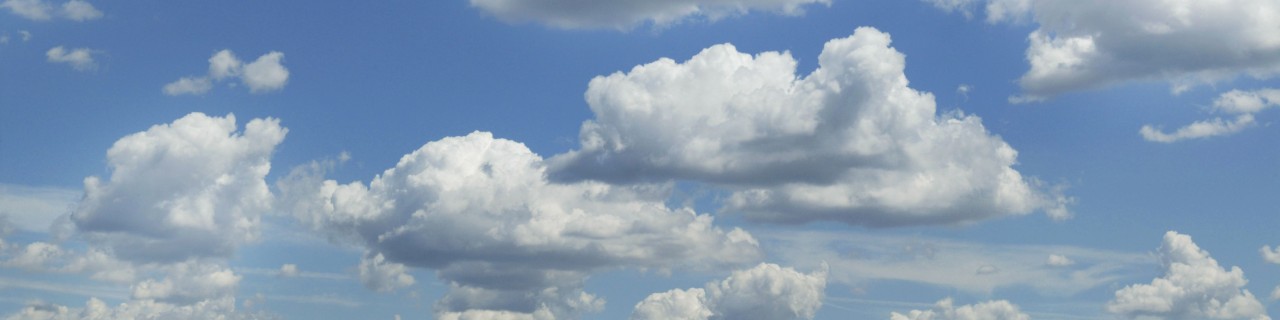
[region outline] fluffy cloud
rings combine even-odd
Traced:
[[[149,279],[136,284],[132,288],[132,297],[136,300],[152,300],[164,302],[183,304],[190,304],[209,299],[232,296],[241,278],[229,269],[214,264],[191,262],[174,264],[168,267],[167,276],[161,280]]]
[[[129,319],[272,319],[268,314],[237,312],[235,306],[235,299],[230,297],[216,299],[210,299],[187,305],[179,305],[151,300],[130,301],[113,307],[96,298],[89,299],[83,308],[71,308],[61,305],[42,303],[35,303],[29,304],[4,319],[13,320],[73,320],[77,319],[88,320]]]
[[[55,15],[62,18],[78,21],[84,21],[97,19],[103,16],[102,12],[96,9],[91,3],[80,0],[71,0],[64,3],[56,10],[54,6],[43,0],[6,0],[0,3],[0,8],[4,8],[8,9],[13,13],[28,19],[41,21],[52,19]]]
[[[208,61],[209,65],[208,74],[204,76],[183,77],[164,86],[163,91],[169,95],[180,95],[187,94],[198,95],[203,94],[211,90],[214,84],[230,78],[237,78],[244,84],[249,87],[251,93],[261,93],[282,90],[287,83],[289,75],[289,70],[282,65],[283,53],[275,51],[260,56],[252,62],[246,64],[240,60],[229,50],[224,50],[215,53]]]
[[[830,265],[830,281],[857,287],[881,281],[904,281],[979,294],[990,294],[998,289],[1028,288],[1045,295],[1071,295],[1132,277],[1149,268],[1147,255],[1064,246],[1020,245],[996,245],[964,242],[953,239],[905,236],[873,235],[794,230],[774,232],[756,232],[770,256],[797,267],[815,267],[824,263]],[[1055,266],[1045,263],[1050,252],[1071,257],[1074,263],[1066,266]]]
[[[389,266],[393,263],[437,270],[438,277],[450,284],[450,292],[436,304],[438,316],[465,318],[479,314],[519,314],[532,317],[544,311],[559,318],[572,318],[581,312],[599,309],[603,301],[581,291],[584,279],[594,271],[625,267],[655,268],[732,266],[757,261],[761,256],[754,238],[738,228],[727,232],[712,225],[713,219],[688,209],[668,209],[664,203],[669,186],[620,187],[590,182],[554,185],[546,180],[544,160],[517,142],[493,138],[489,133],[476,132],[464,137],[451,137],[423,145],[367,184],[357,182],[342,184],[319,177],[318,166],[297,169],[279,184],[285,208],[300,221],[326,233],[336,240],[356,243],[370,250],[368,264]],[[409,282],[396,274],[394,284]]]
[[[731,44],[712,46],[682,64],[666,58],[591,81],[585,97],[596,118],[583,123],[580,135],[581,148],[551,159],[553,178],[569,181],[588,179],[620,183],[682,179],[702,181],[735,187],[724,208],[756,220],[796,223],[818,220],[833,220],[857,225],[884,226],[963,223],[1042,210],[1059,220],[1067,218],[1070,199],[1045,193],[1034,179],[1025,178],[1014,168],[1017,152],[998,137],[987,132],[978,117],[956,113],[938,115],[932,95],[911,89],[903,72],[905,57],[890,46],[890,35],[864,26],[849,37],[828,42],[818,60],[820,68],[806,77],[795,76],[796,61],[787,53],[767,52],[753,56],[738,52]]]
[[[399,288],[411,286],[416,282],[412,275],[407,274],[407,268],[403,264],[386,261],[383,255],[379,253],[371,257],[365,257],[361,262],[358,269],[361,282],[369,289],[380,292],[388,292],[393,291]]]
[[[300,272],[296,264],[283,264],[279,270],[278,275],[282,277],[297,277],[300,273]]]
[[[1197,83],[1215,81],[1240,76],[1271,77],[1280,71],[1280,27],[1280,3],[1269,0],[1196,1],[1192,0],[1086,1],[1014,0],[988,0],[986,6],[987,22],[1032,20],[1040,26],[1028,36],[1030,45],[1025,54],[1031,69],[1018,81],[1027,95],[1021,100],[1034,100],[1066,92],[1131,81],[1162,80],[1173,81],[1175,93]],[[927,0],[944,9],[965,8],[982,0]]]
[[[1056,254],[1051,254],[1046,261],[1046,265],[1054,267],[1067,267],[1076,263],[1065,256]]]
[[[822,304],[826,285],[826,270],[804,275],[791,268],[783,268],[777,265],[764,263],[750,269],[736,271],[722,281],[708,283],[704,288],[678,289],[651,295],[637,305],[631,319],[635,320],[648,319],[741,319],[745,320],[758,319],[812,319]]]
[[[932,310],[912,310],[905,314],[894,312],[890,315],[890,320],[1019,320],[1026,320],[1031,318],[1026,314],[1021,312],[1017,306],[1005,300],[991,301],[970,305],[955,307],[951,298],[946,298],[936,303]]]
[[[193,113],[168,124],[156,125],[146,131],[133,134],[119,140],[107,151],[107,162],[113,172],[107,181],[95,176],[85,179],[85,196],[69,218],[81,235],[126,260],[142,262],[173,262],[193,258],[230,256],[236,246],[257,238],[261,215],[271,208],[273,197],[263,179],[270,169],[270,157],[287,132],[275,119],[255,119],[246,124],[244,132],[238,132],[234,115],[212,117],[199,113]]]
[[[1189,236],[1170,231],[1165,234],[1163,244],[1159,250],[1160,260],[1166,272],[1164,276],[1153,280],[1150,284],[1134,284],[1116,291],[1114,299],[1107,304],[1107,311],[1130,317],[1154,317],[1184,319],[1269,319],[1263,306],[1248,290],[1242,289],[1247,282],[1241,269],[1236,266],[1226,271],[1205,251],[1199,248]]]
[[[79,48],[68,50],[62,46],[58,46],[48,50],[46,53],[47,61],[54,63],[64,63],[69,65],[74,69],[78,71],[87,71],[95,69],[97,65],[93,58],[94,51],[86,48]]]
[[[745,14],[751,11],[770,11],[786,15],[799,15],[803,13],[803,7],[810,4],[819,4],[830,5],[831,0],[672,0],[658,1],[636,0],[606,1],[540,0],[470,0],[471,5],[481,9],[505,21],[514,23],[532,21],[559,28],[610,28],[625,30],[647,23],[659,27],[675,24],[689,19],[702,18],[714,21],[725,17]]]
[[[1220,118],[1198,121],[1178,129],[1172,133],[1165,133],[1155,126],[1145,125],[1141,128],[1140,133],[1146,140],[1155,142],[1170,143],[1188,139],[1193,139],[1232,134],[1238,132],[1255,124],[1254,114],[1266,109],[1280,105],[1280,89],[1259,89],[1261,90],[1249,91],[1234,90],[1221,94],[1213,103],[1213,112],[1235,115],[1235,120],[1225,120]]]
[[[1269,245],[1263,247],[1259,250],[1264,260],[1270,263],[1276,264],[1280,264],[1280,247],[1273,249]]]

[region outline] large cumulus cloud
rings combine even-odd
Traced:
[[[810,4],[821,4],[830,5],[830,0],[629,0],[599,1],[547,0],[470,0],[470,4],[508,22],[518,22],[533,21],[559,28],[611,28],[624,30],[647,23],[660,27],[678,23],[688,19],[704,18],[711,20],[717,20],[727,16],[746,14],[751,11],[769,11],[789,15],[798,15],[803,13],[803,7]]]
[[[1280,69],[1280,26],[1280,3],[1269,0],[1237,0],[1215,1],[1181,0],[1088,1],[1014,0],[927,0],[946,10],[963,10],[984,2],[988,22],[1033,20],[1039,27],[1028,36],[1029,44],[1025,54],[1031,68],[1018,80],[1027,95],[1021,99],[1040,99],[1065,92],[1098,87],[1128,81],[1172,81],[1176,92],[1198,83],[1215,81],[1243,75],[1272,78]]]
[[[1159,249],[1159,256],[1166,273],[1163,277],[1156,278],[1149,284],[1134,284],[1116,291],[1114,299],[1107,304],[1107,311],[1133,318],[1144,317],[1154,317],[1176,319],[1269,319],[1263,305],[1247,290],[1242,288],[1248,283],[1239,267],[1226,270],[1204,250],[1198,247],[1189,236],[1170,231],[1164,235],[1163,245]]]
[[[730,319],[750,320],[757,319],[777,320],[792,319],[812,319],[822,304],[827,280],[826,269],[806,275],[791,268],[784,268],[774,264],[763,263],[753,268],[736,271],[722,281],[708,283],[704,288],[678,289],[651,295],[637,305],[631,319],[636,320],[683,319],[687,320]]]
[[[438,317],[462,319],[503,315],[526,318],[544,314],[566,319],[602,307],[603,300],[582,291],[584,279],[595,271],[621,267],[663,268],[701,268],[739,265],[760,259],[756,239],[740,229],[725,231],[712,225],[713,219],[687,208],[669,209],[663,202],[668,191],[666,186],[614,186],[592,182],[554,184],[547,181],[543,159],[518,142],[494,138],[490,133],[477,132],[461,137],[451,137],[425,144],[368,183],[356,182],[342,184],[322,178],[317,171],[301,167],[279,184],[287,210],[299,220],[342,241],[364,246],[377,264],[429,268],[450,285],[450,292],[436,304]]]
[[[1000,138],[987,132],[978,117],[959,113],[938,114],[932,95],[911,89],[904,74],[905,56],[891,47],[889,35],[865,26],[849,37],[829,41],[818,59],[821,68],[804,77],[795,75],[796,62],[789,53],[767,52],[751,56],[728,44],[710,47],[683,63],[665,59],[592,80],[585,97],[596,117],[582,124],[579,149],[551,159],[554,178],[570,181],[593,180],[621,183],[683,179],[702,181],[735,187],[725,209],[759,220],[790,222],[833,220],[852,224],[878,226],[960,223],[1042,210],[1059,219],[1070,215],[1065,206],[1069,199],[1046,193],[1035,181],[1014,170],[1017,152]]]

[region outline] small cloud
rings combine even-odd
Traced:
[[[278,276],[287,278],[294,277],[298,276],[300,273],[297,265],[293,264],[283,264],[280,269]]]
[[[966,84],[962,84],[957,87],[956,92],[967,100],[968,100],[969,96],[968,97],[969,92],[971,92],[973,88],[971,85]]]
[[[246,64],[237,58],[232,51],[224,49],[215,53],[212,57],[208,59],[209,65],[208,74],[204,76],[198,76],[184,77],[165,85],[163,89],[167,95],[181,95],[185,94],[198,95],[203,94],[210,90],[215,82],[220,82],[229,78],[238,78],[249,87],[251,93],[258,93],[281,90],[287,83],[289,72],[281,63],[284,53],[273,51],[258,58],[253,62]]]
[[[1280,264],[1280,246],[1273,249],[1268,245],[1263,247],[1259,250],[1263,257],[1265,261],[1275,264]]]
[[[46,52],[47,60],[53,63],[65,63],[69,65],[74,69],[78,71],[87,71],[95,69],[97,65],[92,56],[93,51],[86,48],[80,48],[68,50],[62,46],[58,46],[50,49]]]
[[[1276,300],[1280,300],[1280,286],[1277,286],[1272,292],[1270,296],[1270,299],[1274,301]]]
[[[162,90],[167,94],[173,96],[187,94],[197,95],[204,94],[212,88],[212,83],[208,77],[183,77],[176,81],[165,85]]]
[[[982,265],[977,269],[976,274],[979,275],[985,275],[994,274],[999,272],[999,269],[994,266],[990,265]]]
[[[30,40],[33,36],[29,31],[25,30],[19,30],[18,32],[21,36],[23,42],[26,42]]]
[[[1050,254],[1045,264],[1052,267],[1065,267],[1070,266],[1075,264],[1076,262],[1062,255],[1054,254]]]
[[[1169,143],[1185,140],[1227,135],[1233,134],[1255,125],[1254,114],[1275,106],[1280,106],[1280,89],[1263,89],[1254,91],[1233,90],[1222,94],[1214,101],[1213,112],[1237,115],[1234,120],[1225,120],[1219,117],[1194,122],[1178,129],[1171,133],[1164,132],[1160,127],[1151,125],[1144,125],[1139,132],[1145,140],[1154,142]]]
[[[95,8],[91,3],[81,0],[71,0],[64,3],[56,10],[54,6],[44,0],[5,0],[0,4],[0,8],[4,8],[8,9],[13,13],[31,20],[42,21],[50,20],[56,16],[62,18],[81,22],[91,20],[97,19],[103,16],[103,13]]]
[[[91,4],[85,1],[79,0],[72,0],[65,3],[61,6],[61,12],[64,17],[71,20],[80,21],[85,21],[97,19],[103,16],[102,12],[98,10]]]

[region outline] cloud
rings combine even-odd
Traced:
[[[541,0],[470,0],[470,4],[509,23],[518,23],[532,21],[558,28],[570,29],[587,28],[608,28],[627,30],[647,23],[657,28],[673,25],[687,20],[704,19],[714,21],[727,17],[746,14],[752,11],[768,11],[790,16],[803,14],[803,7],[812,4],[831,5],[831,0],[685,0],[663,1],[632,0],[606,1]]]
[[[1017,306],[1005,300],[990,301],[969,305],[954,307],[952,298],[946,298],[936,303],[932,310],[912,310],[905,314],[894,312],[890,315],[890,320],[976,320],[980,319],[993,320],[1026,320],[1031,318],[1026,314],[1021,312]]]
[[[1274,77],[1280,70],[1280,34],[1273,31],[1280,28],[1280,3],[1269,0],[1184,1],[1172,3],[1163,0],[1109,1],[988,0],[986,6],[987,22],[994,23],[1032,19],[1039,27],[1028,36],[1030,45],[1025,52],[1030,68],[1018,81],[1028,98],[1042,98],[1063,93],[1135,81],[1170,81],[1177,93],[1197,83],[1212,82],[1245,75],[1262,78]],[[927,0],[944,10],[981,0],[953,1]]]
[[[241,278],[232,271],[224,267],[205,263],[188,262],[170,265],[166,278],[160,280],[148,279],[132,286],[132,298],[136,300],[152,300],[182,304],[190,304],[209,299],[233,296]]]
[[[200,95],[212,90],[213,84],[232,78],[237,78],[244,84],[249,87],[251,93],[261,93],[282,90],[287,83],[289,75],[288,69],[281,64],[284,54],[276,51],[272,51],[259,57],[253,62],[246,64],[238,59],[232,51],[226,49],[217,52],[208,59],[209,65],[208,74],[204,76],[183,77],[164,86],[163,91],[168,95],[174,96],[183,94]]]
[[[1145,125],[1140,129],[1140,133],[1146,140],[1155,142],[1170,143],[1188,139],[1194,139],[1233,134],[1251,126],[1255,124],[1254,114],[1269,108],[1280,105],[1280,89],[1259,89],[1261,90],[1249,91],[1233,90],[1222,94],[1214,101],[1213,112],[1237,115],[1234,120],[1228,121],[1220,118],[1198,121],[1178,129],[1172,133],[1165,133],[1157,127],[1150,125]]]
[[[30,40],[33,36],[29,31],[25,30],[19,30],[18,32],[21,36],[23,41],[25,42]]]
[[[283,264],[279,270],[278,275],[282,277],[297,277],[300,273],[300,272],[296,264]]]
[[[1046,261],[1045,264],[1052,267],[1068,267],[1074,265],[1076,262],[1070,259],[1065,256],[1056,254],[1051,254]]]
[[[70,211],[81,196],[81,192],[76,190],[48,187],[35,187],[5,184],[0,184],[0,215],[7,215],[15,227],[30,231],[48,231],[52,223],[57,217]]]
[[[937,114],[933,96],[907,87],[904,56],[890,46],[890,35],[865,26],[849,37],[828,42],[818,60],[820,68],[807,76],[796,76],[796,62],[788,53],[766,52],[751,57],[728,44],[711,46],[682,64],[666,58],[630,70],[592,79],[585,97],[596,118],[583,123],[580,134],[581,149],[551,158],[552,177],[561,181],[596,180],[614,183],[678,180],[692,180],[725,185],[735,190],[725,202],[724,210],[743,213],[752,220],[791,223],[825,220],[871,226],[958,224],[1042,210],[1059,220],[1071,216],[1066,207],[1071,199],[1040,190],[1040,184],[1012,169],[1018,153],[1004,141],[986,131],[978,117],[959,113]]]
[[[1277,286],[1272,292],[1270,296],[1270,299],[1274,301],[1276,300],[1280,300],[1280,286]]]
[[[631,319],[635,320],[650,319],[740,319],[744,320],[761,319],[777,320],[786,319],[812,319],[823,302],[827,274],[825,269],[809,274],[803,274],[791,268],[784,268],[774,264],[763,263],[752,269],[734,271],[726,280],[709,282],[704,288],[678,289],[651,295],[637,305]]]
[[[1274,249],[1272,249],[1269,245],[1263,247],[1259,250],[1264,260],[1270,263],[1276,264],[1280,264],[1280,246]]]
[[[856,287],[887,281],[903,281],[980,294],[990,294],[998,289],[1028,288],[1045,295],[1069,296],[1137,275],[1147,267],[1148,255],[1066,246],[1036,245],[999,245],[972,243],[950,239],[913,236],[869,235],[830,232],[789,230],[773,232],[756,232],[770,256],[799,267],[813,267],[823,263],[830,264],[830,281]],[[1045,257],[1051,253],[1073,257],[1075,263],[1068,266],[1053,266],[1046,264]]]
[[[47,60],[52,63],[64,63],[69,65],[74,69],[78,71],[87,71],[96,69],[97,65],[93,58],[94,51],[86,48],[81,48],[73,49],[69,51],[62,46],[58,46],[51,49],[46,52]]]
[[[84,179],[85,196],[70,218],[77,231],[93,243],[110,249],[116,255],[127,260],[142,262],[173,262],[193,258],[230,256],[236,246],[257,239],[261,215],[271,208],[273,197],[263,179],[270,169],[270,157],[287,132],[276,119],[254,119],[247,124],[243,132],[238,131],[234,115],[212,117],[199,113],[192,113],[169,124],[156,125],[147,130],[121,138],[107,151],[107,162],[113,172],[108,180],[93,176]]]
[[[360,262],[359,269],[359,276],[362,283],[371,290],[382,292],[388,292],[393,291],[399,288],[411,286],[416,282],[412,275],[407,274],[407,269],[405,265],[399,263],[387,262],[382,254],[380,253],[370,257],[366,257]]]
[[[65,2],[56,11],[54,6],[43,0],[6,0],[0,3],[0,8],[7,8],[13,13],[31,20],[44,21],[51,20],[55,15],[58,17],[76,21],[83,21],[94,20],[102,17],[103,13],[94,7],[91,3],[80,0],[72,0]]]
[[[1208,253],[1197,246],[1189,236],[1170,231],[1164,235],[1163,245],[1158,250],[1161,263],[1166,272],[1163,277],[1156,278],[1149,284],[1134,284],[1116,291],[1114,299],[1107,304],[1107,311],[1133,318],[1144,317],[1153,317],[1183,319],[1269,319],[1263,306],[1248,290],[1242,289],[1247,282],[1240,267],[1233,267],[1228,271],[1221,267]]]
[[[518,142],[493,138],[490,133],[476,132],[463,137],[451,137],[427,143],[366,184],[359,182],[343,184],[321,178],[324,165],[301,166],[279,183],[283,211],[292,213],[297,220],[329,235],[332,239],[365,247],[375,262],[380,254],[386,262],[436,270],[437,277],[450,284],[450,292],[435,305],[440,317],[462,316],[485,310],[533,316],[544,309],[560,319],[597,308],[603,301],[581,291],[585,277],[597,271],[628,267],[660,269],[681,267],[716,268],[757,262],[761,256],[754,237],[738,228],[727,232],[714,226],[711,216],[697,214],[689,208],[671,209],[664,204],[670,186],[614,186],[591,182],[556,184],[546,181],[543,159]]]
[[[32,303],[25,306],[14,314],[9,315],[6,319],[39,319],[62,320],[76,319],[91,320],[116,319],[272,319],[268,314],[256,313],[236,312],[235,307],[235,298],[228,297],[224,298],[207,300],[188,305],[178,305],[150,300],[129,301],[112,307],[96,297],[89,299],[83,308],[71,308],[61,305],[46,303]]]

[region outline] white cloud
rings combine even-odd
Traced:
[[[282,277],[297,277],[300,273],[300,272],[296,264],[283,264],[279,270],[278,275]]]
[[[270,157],[287,132],[276,119],[255,119],[246,124],[244,132],[238,132],[234,115],[212,117],[199,113],[192,113],[169,124],[156,125],[148,130],[121,138],[107,151],[107,162],[113,173],[107,181],[95,176],[85,178],[85,196],[70,218],[77,231],[92,243],[104,247],[125,260],[141,262],[172,262],[201,257],[229,257],[237,245],[257,239],[261,215],[271,208],[273,197],[263,179],[270,169]]]
[[[78,21],[84,21],[97,19],[103,16],[103,13],[95,8],[91,3],[80,0],[71,0],[61,5],[62,15],[68,19]]]
[[[1276,286],[1278,287],[1274,288],[1270,296],[1270,299],[1274,301],[1276,300],[1280,300],[1280,286]]]
[[[280,64],[284,54],[275,50],[258,58],[253,62],[245,65],[241,77],[242,81],[249,87],[251,92],[256,93],[281,90],[287,82],[289,76],[289,72],[284,66]]]
[[[69,51],[62,46],[58,46],[50,49],[46,52],[47,60],[53,63],[65,63],[69,65],[74,69],[78,71],[87,71],[95,69],[97,65],[92,56],[95,51],[85,48],[77,48]]]
[[[19,30],[18,32],[21,36],[22,37],[22,41],[26,42],[30,40],[33,36],[29,31],[25,30]]]
[[[1066,92],[1136,81],[1170,81],[1177,93],[1195,84],[1218,81],[1244,75],[1263,78],[1274,77],[1280,70],[1280,25],[1280,3],[1270,0],[1180,1],[1153,0],[1113,1],[991,0],[987,0],[987,21],[993,23],[1031,19],[1040,26],[1028,36],[1030,44],[1025,54],[1031,68],[1018,80],[1028,98],[1042,98]],[[950,12],[951,3],[968,3],[977,1],[949,1],[927,0]]]
[[[249,88],[251,93],[261,93],[282,90],[287,83],[289,72],[281,63],[284,55],[280,52],[273,51],[259,57],[253,62],[246,64],[237,58],[232,51],[224,49],[217,52],[208,59],[209,65],[208,74],[204,76],[194,76],[181,78],[164,86],[163,91],[169,95],[181,95],[186,94],[199,95],[208,92],[214,84],[232,78],[237,78]]]
[[[68,189],[48,187],[34,187],[4,184],[0,184],[0,214],[7,215],[15,227],[30,231],[48,231],[52,223],[59,216],[71,211],[81,195],[81,191]]]
[[[164,93],[171,95],[180,95],[187,94],[198,95],[203,94],[212,89],[212,82],[206,77],[183,77],[176,81],[165,85],[163,88]]]
[[[1263,247],[1259,250],[1264,260],[1270,263],[1276,264],[1280,264],[1280,246],[1274,249],[1272,249],[1269,245]]]
[[[830,281],[854,287],[864,286],[880,281],[904,281],[979,294],[990,294],[998,289],[1028,288],[1045,295],[1071,295],[1131,277],[1147,268],[1148,255],[1066,246],[1034,245],[1000,245],[969,243],[952,239],[910,236],[868,235],[828,232],[787,230],[774,232],[757,233],[769,254],[788,264],[803,267],[813,267],[823,263],[830,264]],[[1076,261],[1073,265],[1060,267],[1047,265],[1044,258],[1051,253],[1070,256]]]
[[[0,3],[0,8],[7,8],[13,13],[31,20],[44,21],[51,20],[56,14],[58,17],[76,21],[83,21],[94,20],[102,17],[103,13],[95,8],[91,3],[81,0],[71,0],[63,3],[58,10],[51,4],[44,0],[6,0]]]
[[[1045,264],[1052,267],[1068,267],[1075,264],[1075,261],[1072,260],[1065,256],[1056,254],[1051,254],[1046,261]]]
[[[1026,314],[1021,312],[1017,306],[1005,300],[990,301],[969,305],[954,307],[952,298],[946,298],[936,303],[932,310],[913,310],[904,314],[893,312],[890,316],[890,320],[1026,320],[1031,318]]]
[[[1156,278],[1149,284],[1134,284],[1116,291],[1114,299],[1107,304],[1107,311],[1133,318],[1142,317],[1152,317],[1186,319],[1269,319],[1263,306],[1248,290],[1242,289],[1247,282],[1240,267],[1232,267],[1229,271],[1224,269],[1205,251],[1199,248],[1189,236],[1170,231],[1165,234],[1163,244],[1159,250],[1160,259],[1166,273],[1163,277]]]
[[[183,304],[189,304],[210,299],[233,296],[241,278],[229,269],[213,264],[193,262],[186,262],[171,265],[167,267],[167,276],[161,280],[147,279],[132,286],[132,298],[136,300],[152,300]]]
[[[363,246],[370,250],[369,256],[383,256],[386,262],[437,270],[436,275],[450,285],[450,292],[436,304],[439,317],[466,315],[468,310],[504,311],[533,317],[541,308],[561,319],[598,308],[603,301],[581,291],[586,277],[595,271],[625,267],[662,269],[680,267],[715,268],[756,262],[761,256],[754,238],[738,228],[727,232],[712,225],[713,218],[686,208],[670,210],[664,203],[670,186],[613,186],[597,183],[550,184],[546,179],[543,159],[518,142],[493,138],[489,133],[476,132],[464,137],[451,137],[426,144],[368,183],[341,184],[320,178],[321,165],[299,168],[278,184],[283,201],[281,208],[305,224],[327,233],[334,239]]]
[[[651,295],[637,305],[630,319],[740,319],[744,320],[761,319],[777,320],[788,319],[812,319],[823,302],[827,273],[825,269],[809,274],[803,274],[791,268],[784,268],[774,264],[763,263],[753,268],[736,271],[722,281],[708,283],[704,288],[678,289]]]
[[[70,308],[66,306],[46,303],[31,303],[5,318],[11,320],[65,320],[80,319],[84,320],[131,319],[272,319],[267,314],[238,312],[235,309],[235,299],[230,297],[216,299],[204,300],[196,303],[185,305],[179,305],[151,300],[135,300],[122,303],[113,307],[96,298],[89,299],[83,308]]]
[[[753,11],[766,11],[795,16],[803,13],[803,7],[812,4],[831,5],[831,0],[681,0],[659,1],[635,0],[602,1],[547,0],[470,0],[470,4],[507,22],[516,23],[532,21],[559,28],[610,28],[625,30],[648,23],[657,28],[677,24],[686,20],[703,19],[714,21],[730,16],[743,15]]]
[[[393,291],[399,288],[411,286],[415,283],[414,276],[407,274],[407,267],[401,263],[388,262],[381,253],[369,257],[365,257],[361,262],[359,266],[359,276],[363,284],[371,290],[382,292],[388,292]]]
[[[1194,139],[1233,134],[1254,125],[1255,121],[1254,114],[1271,107],[1280,106],[1280,89],[1262,89],[1254,91],[1233,90],[1222,94],[1215,100],[1213,111],[1216,112],[1236,115],[1235,120],[1227,121],[1220,118],[1198,121],[1178,129],[1172,133],[1165,133],[1157,127],[1150,125],[1145,125],[1140,129],[1140,133],[1146,140],[1155,142],[1170,143],[1188,139]]]
[[[552,158],[552,178],[569,181],[587,179],[626,183],[673,179],[702,181],[733,187],[734,192],[725,202],[727,211],[744,213],[754,220],[796,223],[818,220],[833,220],[857,225],[886,226],[963,223],[1042,210],[1057,220],[1071,216],[1065,207],[1072,199],[1051,194],[1013,168],[1018,153],[997,136],[988,133],[978,117],[956,113],[938,115],[932,95],[911,89],[903,72],[905,57],[890,46],[890,35],[865,26],[849,37],[828,42],[818,60],[820,68],[807,76],[796,76],[796,62],[788,53],[766,52],[751,57],[728,44],[709,47],[682,64],[666,58],[630,70],[592,79],[585,97],[596,118],[583,123],[580,135],[581,149]]]

